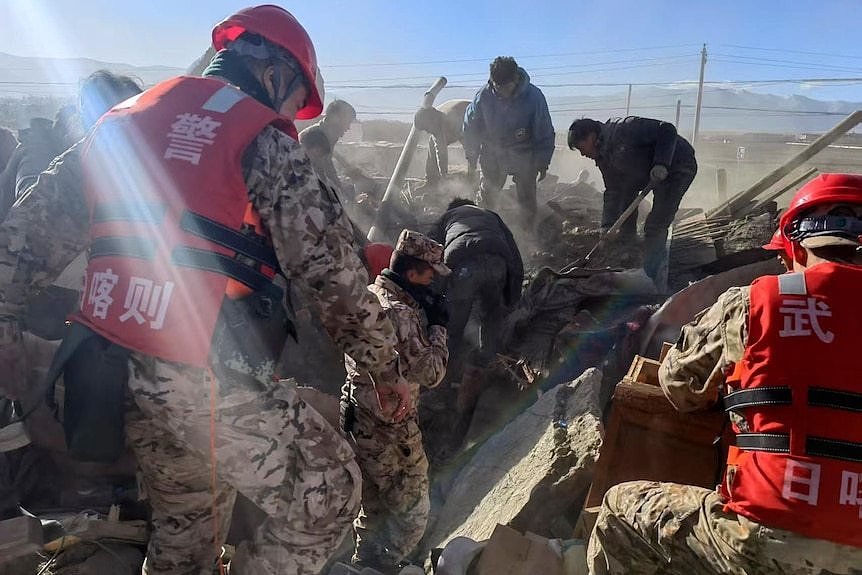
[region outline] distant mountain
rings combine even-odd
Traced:
[[[785,96],[709,85],[704,92],[701,132],[817,133],[828,130],[844,116],[862,107],[860,102],[815,100],[801,95]],[[79,58],[64,59],[24,57],[0,53],[0,99],[46,96],[68,98],[75,94],[80,80],[95,71],[102,68],[139,78],[146,87],[186,71],[182,69],[164,66],[138,66]],[[579,117],[591,117],[602,120],[625,114],[626,90],[589,92],[586,88],[549,88],[545,91],[557,131],[562,133],[572,120]],[[413,88],[340,88],[335,80],[326,89],[327,102],[335,97],[350,101],[360,113],[360,119],[374,118],[410,121],[425,89]],[[632,94],[630,114],[659,118],[674,121],[677,99],[681,102],[680,132],[686,135],[691,135],[697,90],[693,87],[669,88],[635,86]],[[438,98],[438,102],[458,98],[472,98],[479,85],[467,87],[447,87]]]
[[[0,52],[0,97],[45,96],[69,96],[77,91],[79,81],[98,69],[106,69],[116,73],[125,74],[140,80],[144,85],[148,86],[170,77],[183,73],[182,69],[164,66],[134,66],[122,63],[114,63],[82,58],[48,58],[22,57]]]

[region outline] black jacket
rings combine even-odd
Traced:
[[[466,205],[449,210],[442,216],[440,228],[437,232],[445,248],[445,261],[448,266],[455,269],[469,260],[481,260],[482,256],[487,254],[498,255],[505,259],[507,268],[507,281],[504,290],[504,300],[507,306],[513,305],[520,297],[524,273],[523,262],[516,243],[509,229],[495,212],[472,205]]]
[[[669,178],[676,172],[695,173],[697,169],[694,150],[687,140],[678,134],[673,124],[655,119],[631,116],[621,119],[611,119],[603,125],[597,141],[598,155],[595,161],[602,174],[607,192],[629,195],[647,185],[652,167],[659,164],[668,168]]]
[[[4,219],[12,205],[24,192],[31,185],[37,180],[41,172],[47,169],[52,160],[65,150],[64,146],[50,120],[43,118],[33,118],[30,122],[30,128],[19,130],[19,137],[20,143],[14,151],[0,177],[0,220]]]

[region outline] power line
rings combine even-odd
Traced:
[[[734,58],[730,59],[720,58],[721,57],[710,60],[713,62],[765,67],[776,68],[811,70],[823,70],[827,69],[831,71],[842,72],[860,72],[859,68],[834,67],[818,65],[790,65],[774,63],[756,62],[738,59]]]
[[[557,70],[562,70],[570,68],[592,68],[609,65],[635,63],[640,64],[633,67],[647,67],[653,65],[665,65],[659,61],[683,60],[696,57],[694,54],[681,55],[609,61],[605,62],[595,62],[538,67],[530,67],[529,71],[532,77],[534,71]],[[440,77],[434,74],[379,78],[371,78],[367,81],[395,81],[429,79]],[[460,73],[446,74],[446,78],[470,78],[474,77],[487,78],[487,72],[473,72],[469,73]],[[570,73],[578,73],[593,72],[597,70],[578,70],[571,72],[563,72],[556,74],[537,74],[536,77],[543,76],[564,75]],[[360,82],[366,79],[340,79],[333,82]],[[610,70],[627,69],[631,67],[611,68]],[[657,62],[654,64],[647,64],[643,62]]]
[[[775,79],[727,80],[704,81],[704,85],[760,85],[783,84],[818,84],[847,83],[851,85],[862,83],[862,77],[846,77],[842,78],[797,78]],[[635,86],[662,86],[679,87],[698,84],[698,80],[684,80],[680,81],[648,82],[588,82],[542,83],[539,87],[546,88],[569,87],[626,87],[630,85]],[[328,88],[339,89],[428,89],[428,84],[400,84],[380,85],[358,84],[336,84],[327,86]],[[476,89],[476,85],[468,85],[448,84],[448,88]]]
[[[851,59],[862,59],[862,55],[852,55],[818,52],[794,50],[774,48],[755,47],[730,44],[717,44],[721,47],[735,48],[739,49],[761,51],[785,53],[831,57],[835,57]]]
[[[714,53],[713,55],[721,57],[727,57],[735,59],[743,59],[747,61],[753,61],[797,65],[809,67],[815,67],[819,69],[827,68],[846,71],[858,72],[862,68],[821,63],[817,62],[805,62],[794,60],[788,60],[764,58],[741,55],[732,54]]]
[[[560,53],[540,54],[536,55],[518,56],[518,59],[524,60],[534,58],[557,57],[562,57],[583,55],[647,51],[652,50],[671,49],[694,46],[700,44],[678,44],[671,45],[635,48],[623,48]],[[489,57],[477,58],[403,62],[371,63],[335,64],[320,67],[325,69],[334,68],[369,67],[407,66],[433,64],[463,63],[472,62],[488,62],[497,56],[491,56]]]

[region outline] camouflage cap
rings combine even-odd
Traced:
[[[438,274],[445,276],[451,274],[451,269],[446,266],[443,262],[444,254],[444,249],[442,245],[430,238],[418,232],[404,229],[400,234],[395,247],[395,251],[428,262]]]

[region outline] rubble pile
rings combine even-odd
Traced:
[[[545,394],[528,409],[482,445],[445,491],[447,495],[425,542],[426,548],[440,547],[458,535],[481,541],[490,537],[497,523],[507,524],[518,530],[528,530],[541,535],[552,536],[555,529],[565,531],[575,521],[592,478],[592,471],[602,442],[601,410],[599,404],[600,371],[591,369],[578,378]]]

